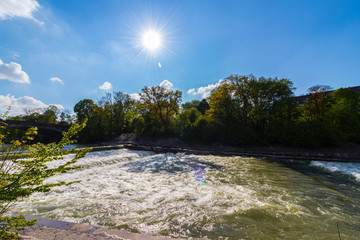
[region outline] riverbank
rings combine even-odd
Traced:
[[[120,230],[104,228],[96,226],[75,223],[51,219],[26,215],[26,220],[34,219],[38,219],[37,223],[33,226],[28,228],[22,232],[21,238],[25,240],[44,240],[55,239],[78,240],[107,240],[111,239],[124,240],[171,240],[171,238],[161,237],[154,237],[154,236],[136,233]]]
[[[89,152],[79,163],[80,169],[50,180],[54,182],[66,180],[81,181],[69,187],[63,187],[42,195],[35,195],[26,202],[17,204],[15,211],[74,222],[91,224],[95,226],[107,226],[134,232],[160,236],[168,236],[186,239],[192,237],[198,239],[206,237],[210,239],[219,239],[226,236],[234,239],[245,238],[264,239],[283,238],[308,239],[316,236],[321,239],[333,239],[337,237],[336,220],[338,220],[343,238],[357,240],[359,216],[358,202],[360,197],[357,190],[360,182],[345,175],[330,174],[299,160],[307,168],[300,172],[280,164],[274,164],[254,158],[220,157],[210,155],[158,154],[148,151],[134,151],[125,149]],[[41,226],[33,230],[39,234],[53,234],[41,239],[89,239],[97,229],[89,226],[79,233],[73,226],[66,226],[67,230]],[[110,236],[97,234],[98,239],[105,239]]]
[[[234,147],[218,143],[206,144],[189,144],[178,138],[164,138],[146,137],[133,134],[124,134],[110,141],[105,142],[94,148],[94,150],[102,150],[122,148],[127,148],[137,150],[141,150],[152,151],[157,153],[170,152],[174,153],[181,152],[188,154],[215,155],[226,156],[232,156],[251,157],[284,160],[314,160],[323,161],[346,162],[360,162],[360,145],[349,143],[341,147],[335,148],[308,149],[277,147],[270,146],[268,147]]]

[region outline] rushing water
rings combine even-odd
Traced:
[[[333,166],[320,162],[303,162],[299,164],[283,164],[251,158],[206,156],[178,154],[156,154],[151,152],[122,149],[90,153],[78,162],[81,168],[69,173],[51,178],[51,182],[60,180],[81,181],[72,185],[58,187],[49,193],[33,195],[29,201],[18,203],[13,210],[35,215],[75,222],[92,224],[156,235],[170,236],[175,238],[216,239],[339,239],[337,221],[342,239],[360,239],[360,205],[359,178],[347,174],[352,171],[344,165],[338,164]],[[351,167],[360,169],[359,165]]]

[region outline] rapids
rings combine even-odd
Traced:
[[[335,164],[337,171],[329,163],[317,162],[302,162],[300,170],[275,161],[271,162],[252,158],[175,154],[171,153],[157,154],[152,152],[121,149],[89,153],[76,164],[81,167],[73,172],[53,177],[48,182],[67,181],[82,181],[73,185],[54,188],[50,193],[32,195],[30,199],[16,204],[12,210],[34,215],[74,222],[85,223],[138,232],[183,239],[338,239],[337,221],[339,226],[342,239],[360,239],[360,185],[358,176],[347,175],[338,169],[346,169],[351,172],[345,165]]]

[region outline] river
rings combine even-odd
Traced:
[[[82,181],[69,186],[56,187],[49,193],[32,195],[29,200],[17,203],[12,210],[34,215],[80,223],[86,223],[138,232],[183,239],[339,239],[337,222],[342,239],[360,239],[360,164],[348,163],[331,163],[311,161],[294,162],[266,161],[254,158],[208,156],[202,155],[188,155],[181,153],[156,154],[152,152],[121,149],[89,153],[76,164],[82,167],[69,173],[53,177],[48,181]]]

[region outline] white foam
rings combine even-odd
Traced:
[[[311,161],[311,165],[325,169],[330,172],[336,172],[354,177],[356,180],[360,182],[360,163],[354,163],[334,162],[315,161]]]
[[[123,149],[89,153],[76,164],[82,168],[68,173],[52,177],[48,182],[69,181],[82,181],[73,185],[58,187],[46,194],[34,194],[27,203],[19,202],[14,210],[47,217],[55,217],[61,220],[99,225],[116,226],[128,225],[126,228],[133,228],[141,232],[158,234],[160,231],[172,229],[176,226],[189,226],[198,222],[208,222],[203,219],[217,218],[224,215],[232,215],[256,209],[270,213],[300,215],[311,212],[301,205],[304,198],[303,193],[289,188],[289,181],[298,182],[295,176],[303,176],[287,169],[281,169],[268,163],[253,159],[247,159],[235,157],[200,156],[168,153],[164,154],[155,154],[151,152],[135,151]],[[211,229],[214,223],[209,221],[204,228]],[[293,174],[291,179],[286,178],[287,174]],[[73,156],[67,156],[63,161],[69,160]],[[199,182],[199,173],[201,177]]]

